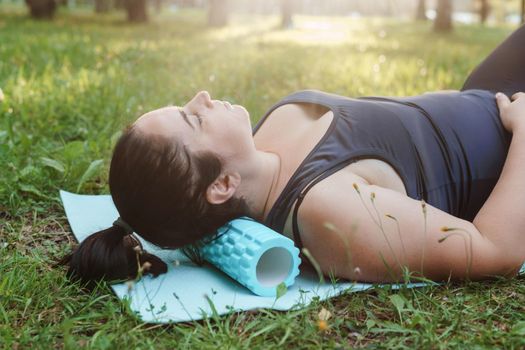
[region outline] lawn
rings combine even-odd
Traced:
[[[159,14],[147,25],[128,26],[119,13],[96,17],[86,10],[60,12],[54,22],[37,22],[27,19],[21,7],[0,8],[0,86],[5,96],[0,105],[0,309],[0,348],[185,348],[343,348],[367,346],[377,348],[523,348],[525,344],[525,278],[481,283],[467,283],[396,291],[378,287],[369,292],[349,294],[291,312],[266,311],[244,312],[198,322],[169,325],[144,325],[103,285],[90,294],[67,282],[62,269],[53,269],[52,263],[75,245],[58,197],[58,189],[97,194],[108,193],[107,174],[112,147],[122,128],[146,111],[170,104],[182,104],[199,89],[207,89],[213,97],[245,105],[255,123],[272,104],[294,90],[312,88],[349,96],[380,95],[395,96],[410,95],[435,90],[460,88],[469,71],[513,29],[509,27],[458,26],[453,34],[432,34],[431,24],[383,19],[322,18],[297,16],[295,30],[277,30],[278,17],[236,15],[228,28],[211,30],[205,26],[205,14],[198,11]],[[326,327],[319,327],[319,312],[324,308],[332,314]]]

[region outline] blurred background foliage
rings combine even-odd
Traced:
[[[289,27],[293,25],[293,14],[369,16],[376,15],[391,17],[413,17],[419,20],[431,19],[435,21],[435,29],[445,31],[451,30],[453,19],[465,22],[473,22],[476,16],[482,24],[490,20],[499,22],[510,21],[522,21],[525,8],[525,0],[372,0],[332,0],[328,1],[316,0],[25,0],[30,15],[35,18],[46,18],[51,19],[60,5],[72,9],[80,7],[90,7],[97,13],[106,13],[116,9],[126,11],[128,22],[143,22],[148,21],[150,12],[158,13],[162,12],[163,8],[169,8],[172,12],[178,8],[196,8],[207,9],[208,25],[213,26],[226,26],[231,13],[242,12],[265,14],[280,12],[282,18],[281,23],[283,27]],[[22,0],[1,0],[6,3],[17,3]]]
[[[295,0],[289,17],[283,16],[283,3],[278,1],[231,1],[225,25],[209,24],[214,2],[184,0],[161,4],[160,12],[150,17],[150,24],[129,24],[121,11],[112,7],[108,13],[94,13],[93,3],[80,0],[72,8],[72,0],[49,21],[32,21],[23,3],[3,2],[0,8],[0,88],[3,96],[0,105],[0,183],[0,211],[14,215],[35,210],[43,212],[57,202],[58,188],[93,193],[106,192],[107,164],[112,148],[121,128],[146,111],[169,104],[182,104],[200,89],[208,89],[214,98],[227,100],[247,106],[254,124],[268,107],[293,90],[313,88],[349,96],[376,95],[411,95],[434,90],[460,88],[469,71],[517,25],[512,18],[518,13],[519,3],[493,2],[485,25],[480,23],[477,12],[471,12],[474,20],[465,24],[465,15],[454,21],[455,30],[446,34],[435,32],[432,20],[415,20],[417,1],[378,1],[375,9],[363,1],[317,1]],[[474,8],[470,1],[457,1],[467,8]],[[432,17],[432,6],[425,13]],[[497,17],[498,10],[506,15]],[[154,10],[152,2],[147,9]]]
[[[63,271],[52,268],[52,260],[68,251],[73,243],[58,197],[59,188],[82,193],[107,193],[107,172],[113,146],[122,129],[146,111],[171,104],[182,105],[199,90],[207,89],[213,97],[246,106],[255,124],[269,107],[293,91],[312,88],[352,97],[370,95],[403,96],[445,89],[459,89],[470,71],[520,23],[522,1],[420,0],[264,0],[157,1],[127,0],[69,0],[65,3],[52,0],[0,0],[0,348],[179,348],[182,343],[198,348],[328,348],[369,345],[385,348],[523,348],[525,331],[523,279],[395,293],[378,288],[371,292],[340,297],[322,304],[335,315],[327,332],[317,328],[318,303],[297,312],[249,312],[225,316],[218,320],[161,327],[140,324],[106,288],[88,296],[64,278]],[[403,318],[398,308],[403,297]]]

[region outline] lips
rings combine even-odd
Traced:
[[[226,108],[230,110],[234,109],[233,108],[233,106],[227,101],[221,101]]]

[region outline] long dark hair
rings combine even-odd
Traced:
[[[210,204],[205,197],[207,188],[222,172],[222,163],[219,157],[210,151],[202,152],[191,152],[176,139],[159,135],[148,135],[132,127],[126,129],[116,144],[111,161],[109,176],[109,185],[112,198],[121,218],[138,234],[146,240],[163,248],[184,248],[184,252],[195,260],[199,245],[216,234],[217,229],[233,219],[248,214],[248,206],[243,198],[234,197],[221,204]],[[101,280],[113,281],[136,277],[140,267],[147,263],[144,272],[156,275],[166,272],[167,267],[159,258],[135,248],[137,243],[123,232],[121,227],[115,226],[93,234],[83,241],[74,251],[63,258],[60,263],[69,265],[68,276],[86,282]]]

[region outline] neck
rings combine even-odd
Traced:
[[[242,175],[242,183],[239,189],[239,195],[245,198],[249,207],[251,217],[258,221],[264,221],[267,214],[270,209],[270,198],[275,192],[280,174],[281,162],[280,158],[277,154],[263,151],[257,151],[252,158],[249,165],[246,169],[246,173]]]

